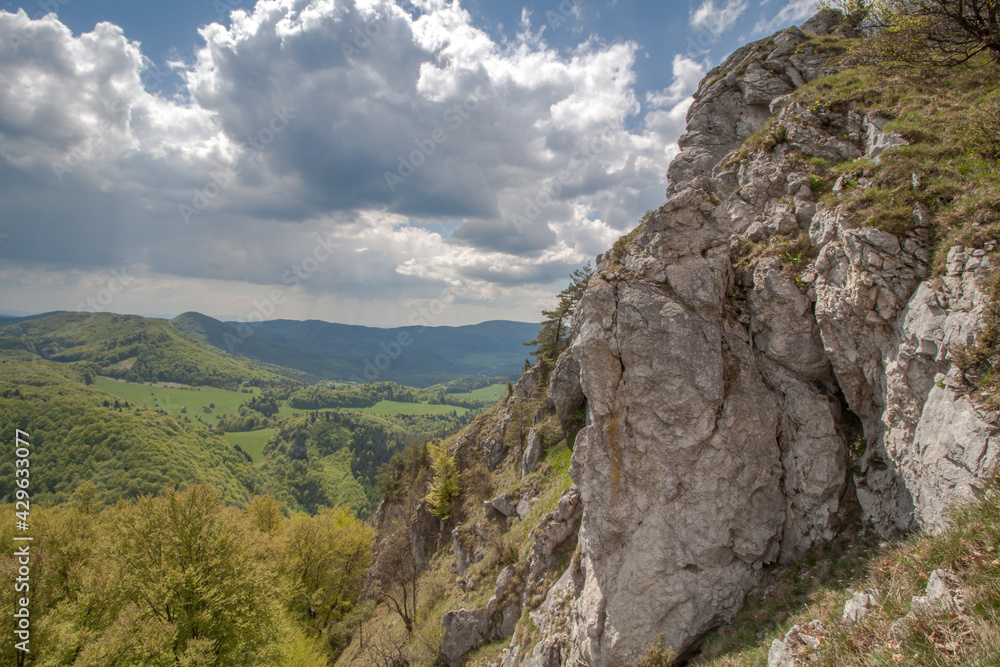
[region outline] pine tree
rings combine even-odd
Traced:
[[[555,309],[542,311],[542,326],[536,338],[524,344],[534,347],[533,355],[539,360],[554,362],[563,351],[568,347],[570,322],[578,304],[593,274],[589,261],[585,266],[571,273],[571,283],[558,294],[558,302]]]
[[[453,456],[449,455],[445,443],[428,443],[428,452],[430,459],[430,464],[434,472],[434,476],[431,482],[429,492],[426,497],[431,513],[443,520],[447,521],[450,517],[453,499],[459,494],[459,479],[457,465]]]

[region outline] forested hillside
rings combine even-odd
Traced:
[[[63,362],[87,361],[93,364],[95,373],[136,381],[154,381],[234,388],[246,383],[262,386],[308,380],[308,375],[300,371],[270,366],[246,359],[238,359],[179,332],[166,322],[137,316],[106,313],[77,313],[61,312],[34,317],[0,328],[0,348],[25,350],[46,359]]]
[[[373,529],[342,509],[326,509],[313,516],[294,514],[287,518],[279,502],[260,496],[243,511],[225,503],[212,485],[197,485],[108,507],[95,486],[85,483],[62,505],[47,510],[32,509],[30,620],[32,624],[29,663],[45,665],[175,667],[179,665],[212,665],[240,667],[324,667],[344,642],[344,622],[362,592],[373,546]],[[20,664],[12,641],[0,643],[0,659],[6,665]],[[0,561],[5,579],[13,580],[18,563],[7,554]],[[8,595],[0,599],[0,614],[13,618],[15,597]],[[9,520],[0,525],[0,538],[11,545],[15,526]],[[12,516],[13,505],[6,505],[3,510]]]
[[[107,502],[161,492],[164,487],[211,482],[226,502],[245,505],[254,490],[256,475],[250,463],[221,438],[206,429],[134,403],[123,401],[85,384],[89,370],[79,364],[61,364],[32,357],[29,353],[0,351],[0,413],[3,417],[0,445],[0,500],[9,501],[14,490],[14,429],[20,429],[31,434],[33,499],[40,504],[65,502],[82,481],[89,481]]]

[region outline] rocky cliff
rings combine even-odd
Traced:
[[[916,530],[941,531],[948,508],[976,496],[998,459],[997,414],[986,410],[958,362],[989,321],[1000,321],[993,265],[1000,213],[937,204],[961,199],[934,164],[919,166],[907,142],[934,133],[926,118],[911,132],[897,132],[904,110],[908,81],[888,96],[842,57],[856,37],[835,12],[825,11],[804,24],[739,49],[700,84],[668,180],[667,200],[603,255],[574,315],[570,348],[553,364],[532,367],[498,406],[448,444],[462,472],[462,495],[446,521],[410,519],[404,534],[428,609],[424,629],[394,630],[390,612],[373,621],[384,637],[348,652],[342,664],[361,664],[375,652],[383,665],[435,660],[442,665],[483,664],[532,667],[634,665],[659,638],[683,660],[696,651],[709,632],[732,619],[764,575],[797,560],[814,547],[863,528],[888,539]],[[973,83],[949,103],[962,110],[978,94]],[[426,470],[411,483],[414,499],[425,493]]]
[[[573,343],[551,374],[550,401],[563,418],[585,404],[586,425],[576,438],[570,470],[582,509],[578,555],[532,617],[543,638],[529,646],[515,641],[502,657],[502,665],[633,665],[660,633],[682,657],[715,627],[732,617],[764,567],[798,558],[810,546],[833,537],[845,522],[861,519],[883,534],[940,529],[947,507],[972,497],[978,480],[997,463],[996,415],[978,408],[961,384],[951,353],[974,340],[986,304],[985,281],[993,272],[987,248],[952,247],[943,272],[932,278],[930,264],[935,241],[925,207],[914,207],[912,229],[895,235],[855,218],[834,199],[821,202],[815,166],[886,158],[907,140],[884,129],[888,120],[857,105],[817,106],[795,94],[796,90],[835,71],[843,41],[853,36],[834,12],[822,12],[808,22],[741,49],[700,83],[679,154],[669,169],[668,198],[639,228],[598,259],[598,270],[576,312]]]

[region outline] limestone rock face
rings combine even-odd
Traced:
[[[578,553],[538,609],[530,612],[542,639],[529,646],[515,643],[503,654],[501,665],[585,664],[594,667],[634,664],[661,633],[683,660],[712,629],[734,616],[763,567],[800,558],[807,548],[835,537],[857,500],[865,521],[885,536],[915,528],[938,530],[949,505],[970,498],[998,458],[997,415],[985,412],[962,390],[952,356],[955,346],[972,342],[983,320],[986,280],[995,270],[984,248],[956,247],[948,256],[946,277],[930,279],[933,237],[928,211],[917,205],[912,231],[897,236],[854,220],[840,206],[819,203],[807,162],[812,158],[840,162],[859,158],[888,159],[904,139],[886,131],[886,120],[848,108],[828,109],[798,101],[790,93],[833,68],[831,57],[810,34],[850,36],[835,12],[823,11],[804,25],[738,50],[699,85],[678,156],[670,166],[667,197],[628,244],[603,255],[574,316],[572,345],[556,363],[549,383],[550,401],[562,421],[586,406],[586,423],[576,437],[570,470],[576,487],[564,499],[570,516],[579,513]],[[772,647],[772,664],[796,664],[822,643],[822,627],[796,629]],[[774,140],[759,147],[742,144],[762,127]],[[867,187],[865,181],[843,177],[840,187]]]

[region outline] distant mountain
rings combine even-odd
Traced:
[[[259,385],[287,383],[294,380],[307,381],[316,379],[301,371],[265,365],[255,360],[224,354],[214,347],[183,333],[165,321],[138,316],[94,313],[55,312],[21,319],[0,328],[0,349],[24,350],[51,361],[91,363],[98,373],[134,380],[174,382],[188,384],[228,387],[237,385],[244,381]]]
[[[264,362],[301,370],[327,379],[364,381],[389,380],[412,386],[422,387],[457,378],[479,375],[494,376],[519,375],[529,351],[522,343],[535,337],[539,324],[496,320],[474,325],[425,327],[413,326],[386,329],[317,321],[273,320],[252,325],[235,322],[223,322],[199,313],[187,312],[170,321],[178,330],[227,352]]]

